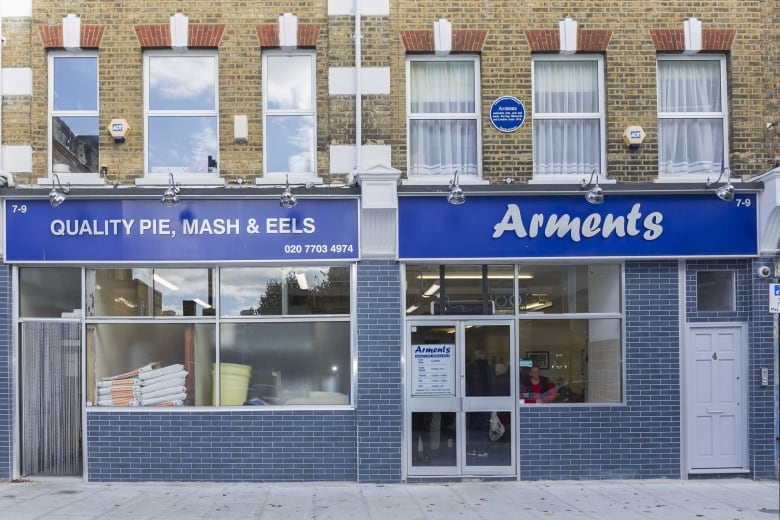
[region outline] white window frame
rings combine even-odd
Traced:
[[[548,54],[533,54],[532,59],[531,84],[532,90],[532,123],[538,120],[572,120],[576,119],[591,120],[598,119],[600,139],[599,162],[598,172],[600,175],[599,182],[604,182],[608,177],[606,158],[607,145],[606,140],[606,100],[605,93],[606,87],[604,63],[604,56],[599,54],[554,55]],[[586,113],[539,113],[533,100],[535,99],[535,64],[540,61],[595,61],[597,65],[597,80],[599,89],[598,96],[598,112]],[[533,177],[528,183],[580,183],[583,178],[583,174],[567,174],[563,173],[551,174],[536,174],[535,152],[538,144],[534,141]],[[584,177],[589,177],[589,172]]]
[[[59,51],[49,51],[48,56],[48,112],[47,125],[48,129],[47,138],[47,177],[38,180],[38,184],[50,184],[54,181],[53,174],[56,173],[62,184],[68,183],[84,185],[95,185],[104,184],[105,180],[100,178],[100,171],[90,172],[60,172],[54,171],[53,163],[54,159],[54,151],[52,146],[54,129],[53,124],[53,117],[98,117],[99,123],[100,94],[99,83],[100,66],[98,53],[94,51],[81,51],[77,52]],[[54,67],[55,59],[76,59],[95,58],[97,68],[95,110],[54,110],[54,82],[55,78]],[[98,144],[98,154],[100,149]]]
[[[409,55],[406,60],[406,130],[407,178],[403,179],[403,184],[449,184],[453,179],[454,173],[436,175],[412,174],[411,155],[411,121],[416,120],[448,119],[455,120],[476,120],[476,151],[477,175],[458,175],[458,184],[485,184],[489,182],[482,179],[483,172],[482,163],[482,132],[481,109],[481,60],[479,55],[449,55],[445,56],[425,55]],[[469,61],[474,63],[474,89],[475,111],[471,113],[412,113],[411,104],[411,63],[417,61]]]
[[[171,50],[146,50],[143,55],[144,109],[144,176],[135,180],[136,185],[168,185],[170,172],[151,172],[149,166],[149,118],[157,116],[213,116],[217,119],[216,131],[217,155],[215,159],[219,166],[220,154],[219,119],[219,66],[217,49],[196,49],[183,52]],[[213,109],[207,110],[150,110],[149,105],[150,71],[150,57],[203,57],[213,57],[215,61],[214,70],[215,99]],[[184,185],[224,185],[224,179],[219,176],[219,167],[213,172],[186,172],[180,173],[174,172],[175,180]]]
[[[317,100],[316,77],[316,49],[301,49],[290,51],[275,49],[270,49],[262,51],[262,114],[263,136],[263,176],[255,179],[256,184],[283,184],[289,179],[290,184],[322,184],[322,179],[317,174]],[[267,121],[269,116],[309,116],[313,118],[314,124],[310,146],[312,172],[268,172],[268,140]],[[311,109],[269,109],[267,105],[268,97],[268,57],[299,57],[305,56],[310,57],[311,70],[310,74],[312,99],[311,100]]]
[[[660,112],[660,107],[657,108],[657,119],[683,119],[698,118],[721,119],[723,123],[723,168],[729,167],[729,146],[728,89],[726,58],[724,54],[671,55],[670,55],[659,54],[656,58],[656,78],[658,78],[658,61],[718,61],[720,65],[720,72],[721,112]],[[708,177],[714,180],[720,172],[684,174],[660,171],[660,154],[658,158],[659,168],[658,181],[669,182],[697,182],[706,181]],[[657,82],[657,103],[660,98],[658,91],[661,85]],[[660,129],[659,131],[659,144],[660,142]]]

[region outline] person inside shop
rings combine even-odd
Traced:
[[[530,370],[529,378],[521,384],[520,395],[520,399],[523,399],[525,403],[549,403],[555,400],[556,393],[554,384],[546,377],[540,375],[540,370],[538,365],[534,365]]]

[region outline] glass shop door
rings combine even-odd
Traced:
[[[406,440],[407,472],[409,476],[516,476],[515,452],[516,390],[515,352],[511,347],[515,333],[513,322],[489,320],[450,320],[446,321],[408,322],[406,372],[407,389]]]

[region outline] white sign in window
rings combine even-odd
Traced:
[[[412,373],[413,383],[413,396],[423,397],[427,396],[444,397],[455,397],[455,344],[422,345],[414,345],[412,351],[413,357],[412,361],[413,365]]]

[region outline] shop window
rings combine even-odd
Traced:
[[[144,55],[145,83],[145,127],[146,171],[150,174],[163,174],[166,182],[169,174],[218,174],[218,77],[217,56],[215,52],[190,50],[185,53],[175,53],[167,51],[149,51]]]
[[[18,270],[19,286],[19,315],[23,318],[78,318],[81,314],[81,268],[47,268],[23,267]]]
[[[620,269],[617,264],[596,264],[592,265],[557,265],[521,265],[518,277],[518,310],[522,313],[560,314],[565,313],[619,313],[621,308]]]
[[[697,271],[696,276],[696,299],[698,311],[734,311],[736,307],[735,290],[735,275],[734,271],[726,270],[714,271]]]
[[[534,177],[570,175],[575,176],[577,181],[595,171],[605,174],[605,109],[603,56],[595,55],[557,56],[539,55],[533,57],[533,149]]]
[[[191,406],[209,406],[214,404],[213,371],[215,360],[216,325],[212,323],[97,323],[87,327],[87,402],[95,406],[130,406],[134,407]]]
[[[350,289],[349,266],[301,266],[294,268],[223,268],[220,272],[221,282],[220,305],[220,314],[224,316],[232,316],[315,315],[346,315],[350,313]]]
[[[349,266],[304,266],[293,268],[267,267],[210,269],[206,268],[111,268],[86,270],[87,322],[86,350],[88,401],[95,406],[200,406],[345,405],[350,404],[352,356],[351,341],[350,290],[351,270]],[[39,280],[35,287],[30,280],[22,287],[34,289],[48,280]]]
[[[514,283],[514,266],[508,265],[408,265],[406,271],[406,301],[406,316],[441,315],[486,315],[513,314],[515,310]]]
[[[96,175],[99,170],[99,159],[98,64],[97,54],[84,51],[76,55],[52,52],[49,56],[49,71],[50,171],[67,178],[68,174],[91,173]]]
[[[449,177],[458,172],[463,177],[480,175],[480,114],[478,101],[480,97],[480,74],[478,57],[450,56],[444,58],[411,56],[407,61],[407,72],[408,156],[410,177],[439,176],[443,175]]]
[[[728,157],[727,128],[726,56],[711,55],[694,57],[674,55],[670,56],[659,56],[657,61],[659,174],[668,178],[698,174],[702,177],[718,175],[724,166],[724,158]]]
[[[220,329],[220,361],[222,368],[222,405],[238,405],[247,403],[253,405],[349,405],[351,360],[349,320],[339,321],[260,322],[223,323]],[[242,370],[251,375],[246,386],[237,374]]]
[[[520,390],[519,398],[529,404],[536,403],[620,403],[622,398],[622,343],[620,319],[584,319],[563,318],[552,320],[521,320],[519,324]],[[531,374],[535,369],[541,377],[538,388],[531,383]]]
[[[311,51],[297,51],[293,53],[277,51],[265,51],[263,55],[262,67],[263,89],[263,100],[264,172],[270,175],[298,174],[312,176],[316,174],[316,120],[315,53]]]
[[[213,271],[205,268],[169,269],[139,268],[113,268],[92,270],[87,271],[87,285],[88,297],[87,316],[183,317],[190,316],[215,316]]]

